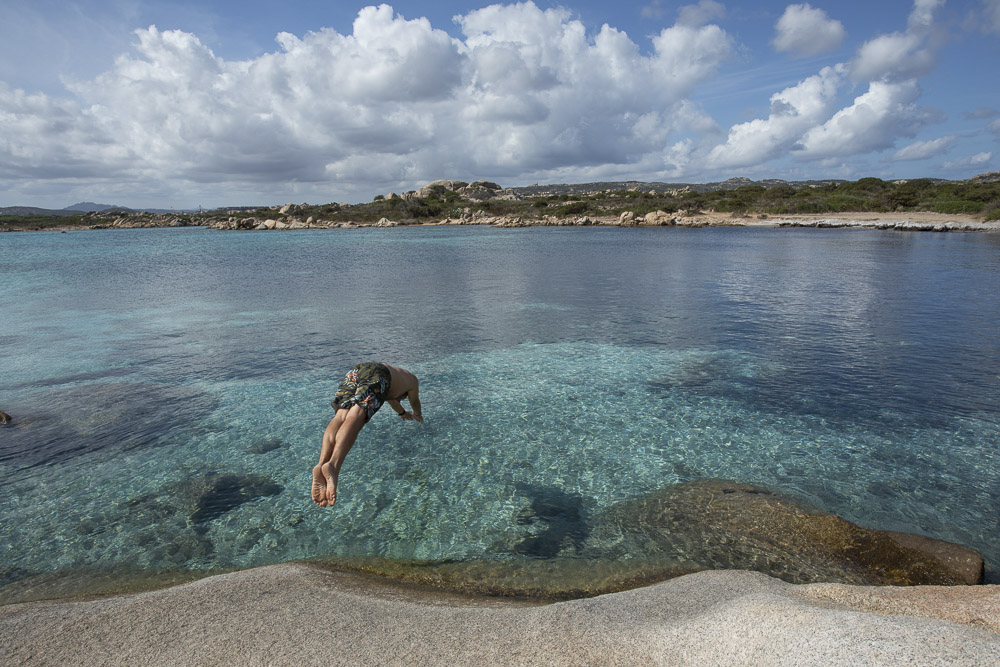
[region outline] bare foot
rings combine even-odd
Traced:
[[[320,506],[326,506],[326,498],[327,482],[322,470],[322,465],[316,465],[313,469],[313,479],[311,493],[312,499],[314,503]]]
[[[337,487],[338,471],[333,469],[331,465],[328,463],[322,466],[322,473],[326,480],[326,492],[325,494],[326,506],[333,506],[336,501],[337,491]]]

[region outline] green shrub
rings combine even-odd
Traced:
[[[559,216],[568,216],[584,214],[590,209],[590,205],[586,202],[580,201],[562,205],[557,209]]]
[[[772,188],[766,191],[765,195],[761,198],[765,199],[778,200],[790,198],[796,194],[796,190],[794,187],[787,185],[780,185]]]
[[[953,201],[939,201],[934,204],[932,209],[934,212],[946,214],[972,214],[982,212],[986,205],[982,202],[951,200]]]
[[[836,194],[825,198],[822,203],[826,210],[835,212],[858,211],[864,210],[867,208],[865,200],[858,197],[847,195]]]

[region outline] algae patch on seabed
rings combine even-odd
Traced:
[[[84,568],[70,571],[36,574],[22,572],[0,571],[0,605],[69,598],[83,598],[138,593],[168,588],[216,575],[231,572],[236,569],[188,570],[174,570],[159,572],[124,571],[117,569]]]
[[[573,558],[502,560],[428,561],[357,557],[312,559],[304,562],[328,569],[358,572],[459,593],[554,601],[584,598],[640,587],[704,569],[693,564],[689,567],[670,561],[595,561]]]

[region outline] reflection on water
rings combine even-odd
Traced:
[[[275,234],[221,233],[196,229],[0,235],[3,251],[0,338],[0,408],[17,418],[0,432],[0,478],[7,496],[0,510],[0,581],[28,581],[57,572],[126,571],[142,574],[244,567],[299,558],[371,559],[441,563],[467,574],[489,562],[549,572],[547,563],[609,563],[623,558],[597,521],[611,506],[694,478],[713,477],[763,484],[870,527],[914,532],[963,543],[985,553],[991,578],[1000,559],[1000,470],[999,321],[1000,241],[993,235],[924,235],[845,230],[424,228]],[[345,368],[369,358],[400,363],[419,374],[427,422],[421,426],[378,415],[363,432],[344,469],[340,499],[335,510],[316,509],[308,500],[308,477],[337,384]],[[633,580],[687,566],[642,551],[630,554]]]

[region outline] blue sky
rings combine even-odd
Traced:
[[[666,0],[502,3],[400,1],[383,5],[343,2],[193,2],[5,0],[0,5],[0,204],[59,208],[82,199],[138,207],[178,207],[293,202],[368,201],[376,194],[409,190],[439,178],[494,180],[504,186],[604,180],[703,182],[743,175],[755,179],[967,177],[1000,168],[1000,0],[924,0],[872,2],[670,2]]]

